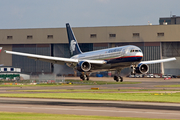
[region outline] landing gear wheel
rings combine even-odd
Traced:
[[[123,82],[123,78],[120,76],[114,76],[114,80],[117,82],[120,82],[118,81]]]
[[[114,80],[117,82],[119,82],[119,77],[118,76],[114,76]]]
[[[85,78],[83,74],[81,74],[80,76],[80,80],[81,78],[84,82]]]
[[[123,82],[123,77],[119,76],[120,80],[120,82]]]
[[[89,76],[87,75],[81,74],[80,77],[80,79],[84,80],[82,81],[87,80],[88,81],[89,80]]]
[[[90,76],[86,75],[86,80],[89,81],[89,77]]]

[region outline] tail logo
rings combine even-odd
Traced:
[[[73,53],[75,50],[75,45],[77,44],[75,40],[71,40],[70,47],[71,54],[73,55]]]

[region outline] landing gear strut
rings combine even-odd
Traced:
[[[114,75],[114,79],[116,82],[120,82],[118,81],[123,82],[123,79],[120,75],[121,70],[117,70],[116,73],[115,77]]]
[[[80,79],[84,80],[82,81],[87,80],[88,82],[89,78],[89,75],[84,73],[83,72],[80,76]]]
[[[131,65],[131,70],[132,68],[131,75],[135,75],[136,74],[135,70],[135,68],[136,70],[135,65]]]

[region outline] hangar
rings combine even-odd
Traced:
[[[81,49],[83,52],[101,49],[119,46],[126,45],[135,45],[141,48],[144,54],[143,61],[149,60],[165,58],[170,57],[176,57],[177,59],[176,61],[165,63],[150,65],[150,69],[149,73],[164,74],[169,74],[180,75],[180,25],[176,24],[170,25],[154,25],[132,26],[113,26],[91,27],[80,27],[72,28],[77,39]],[[0,29],[0,46],[3,47],[3,50],[9,50],[28,53],[46,55],[60,57],[70,57],[67,34],[65,28],[39,28],[35,29]],[[4,64],[6,66],[11,66],[21,68],[23,73],[32,74],[38,74],[42,72],[46,73],[67,74],[72,74],[74,73],[73,69],[69,68],[64,65],[59,65],[53,64],[46,62],[33,60],[26,57],[7,54],[3,51],[0,55],[0,64]]]

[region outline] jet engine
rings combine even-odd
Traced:
[[[138,67],[136,67],[135,71],[136,73],[145,74],[149,71],[149,66],[146,64],[139,64]]]
[[[91,67],[91,64],[89,62],[85,61],[80,61],[77,65],[77,70],[81,72],[86,72],[90,71]]]

